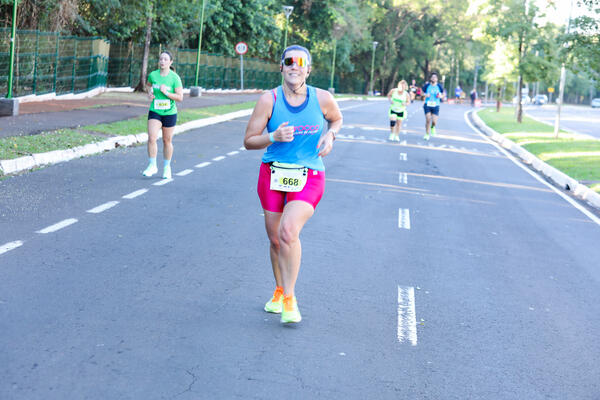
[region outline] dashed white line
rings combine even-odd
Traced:
[[[407,184],[407,173],[401,173],[403,172],[399,173],[399,183],[403,184]]]
[[[240,151],[244,151],[247,149],[244,147],[240,147],[239,149]]]
[[[92,213],[97,214],[107,210],[115,206],[120,203],[117,201],[111,201],[106,203],[105,203],[89,210],[87,210],[88,213]]]
[[[404,141],[400,142],[400,145],[405,146],[407,145],[407,141],[406,140],[402,140]]]
[[[238,151],[232,151],[226,154],[229,156],[232,156],[237,154],[240,152]]]
[[[73,218],[69,218],[47,227],[36,232],[38,233],[45,234],[54,232],[73,224],[78,222],[78,220]]]
[[[173,179],[162,179],[162,180],[155,183],[153,185],[157,186],[161,186],[169,183],[173,181]]]
[[[410,230],[411,226],[410,225],[410,213],[409,209],[401,209],[403,208],[399,209],[398,224],[399,228],[404,229]]]
[[[195,165],[196,168],[202,168],[207,166],[211,164],[211,162],[205,162]]]
[[[402,343],[406,341],[410,342],[412,346],[417,346],[417,331],[415,306],[414,287],[404,287],[398,286],[398,306],[397,310],[398,316],[398,322],[397,337],[399,342]]]
[[[0,246],[0,254],[2,254],[19,247],[23,245],[23,242],[21,241],[13,241]]]
[[[177,176],[185,176],[193,172],[193,170],[191,169],[186,169],[180,172],[176,173]]]
[[[141,189],[136,191],[135,191],[126,195],[122,196],[122,198],[127,199],[132,199],[137,197],[149,191],[147,190],[149,189]]]
[[[225,156],[219,156],[212,159],[214,161],[219,161],[225,159]]]
[[[399,158],[399,159],[403,161],[407,161],[407,153],[400,153]]]

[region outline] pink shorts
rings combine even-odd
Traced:
[[[300,200],[310,204],[314,210],[321,199],[324,192],[325,182],[325,172],[308,169],[307,183],[301,192],[286,192],[270,190],[271,172],[269,163],[261,163],[257,190],[263,209],[273,212],[283,212],[284,207],[287,202],[296,200]]]

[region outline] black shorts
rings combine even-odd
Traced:
[[[398,118],[403,119],[404,119],[404,111],[400,112],[392,110],[389,111],[390,118],[392,114],[395,114]]]
[[[148,116],[148,120],[153,119],[155,119],[161,121],[162,125],[162,127],[168,128],[173,127],[176,125],[177,118],[177,114],[165,115],[161,115],[153,111],[149,111]]]
[[[432,107],[430,107],[425,104],[423,107],[424,109],[424,113],[426,114],[430,113],[434,115],[439,116],[439,114],[440,106]]]

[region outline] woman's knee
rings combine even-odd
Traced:
[[[292,222],[284,222],[280,225],[278,238],[281,242],[287,245],[289,245],[298,240],[299,236],[299,230],[297,226]]]

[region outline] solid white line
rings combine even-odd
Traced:
[[[467,113],[474,111],[469,111],[462,114],[465,120],[472,130],[476,132],[487,141],[495,147],[514,163],[540,182],[549,188],[597,224],[600,225],[600,219],[586,209],[571,198],[544,180],[537,174],[529,169],[520,162],[507,151],[483,133],[471,123],[467,117]]]
[[[153,185],[157,186],[161,186],[169,183],[173,181],[173,179],[162,179],[162,180],[155,183]]]
[[[400,153],[399,158],[399,159],[403,161],[407,161],[407,153]]]
[[[54,232],[66,227],[79,221],[78,220],[73,218],[72,218],[68,219],[66,219],[53,225],[47,227],[41,230],[37,231],[37,233],[45,234]]]
[[[232,151],[226,154],[229,156],[232,156],[237,154],[240,152],[238,151]]]
[[[177,176],[185,176],[193,172],[193,170],[191,169],[186,169],[180,172],[176,173]]]
[[[401,173],[403,172],[399,173],[399,183],[403,184],[407,184],[407,173]]]
[[[0,254],[2,254],[19,247],[23,245],[23,242],[21,241],[13,241],[0,246]]]
[[[399,228],[404,229],[410,230],[410,213],[409,209],[399,209],[398,224]]]
[[[109,209],[115,206],[120,203],[117,201],[110,201],[112,202],[108,202],[96,207],[86,211],[89,213],[93,213],[97,214]]]
[[[219,161],[225,159],[225,156],[219,156],[212,159],[214,161]]]
[[[149,191],[147,190],[149,189],[141,189],[136,191],[135,191],[126,195],[122,196],[122,198],[127,199],[132,199],[141,195]]]
[[[415,306],[414,287],[404,287],[398,286],[398,324],[397,337],[399,342],[402,343],[406,340],[410,341],[411,345],[416,346],[417,344],[417,331]]]
[[[207,166],[211,164],[211,162],[205,162],[195,165],[196,168],[202,168]]]

